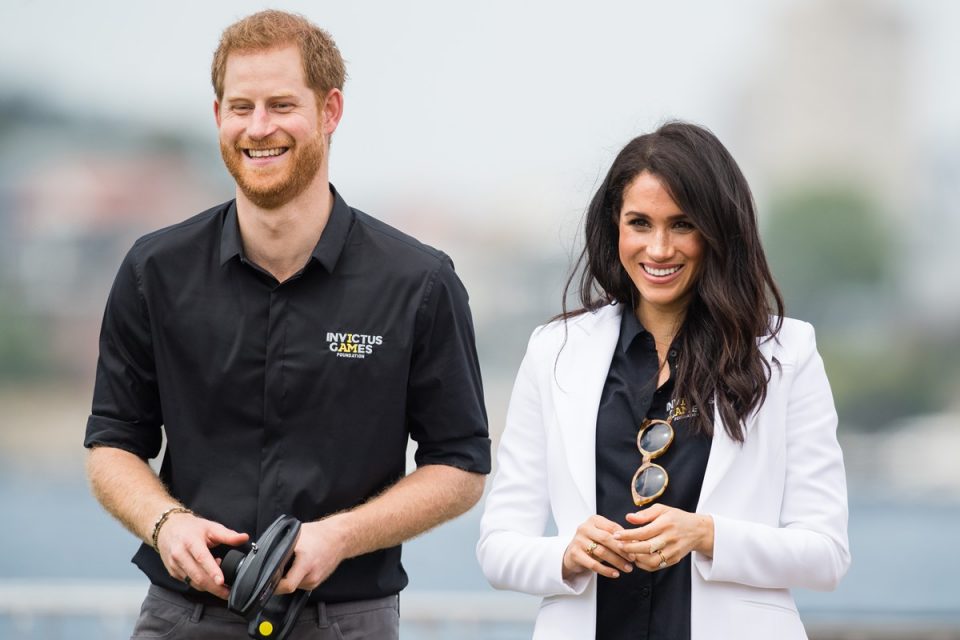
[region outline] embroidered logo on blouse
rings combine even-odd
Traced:
[[[326,332],[326,340],[330,351],[343,358],[357,358],[362,359],[374,353],[374,348],[382,345],[383,337],[379,335],[374,335],[355,333]]]
[[[666,411],[669,419],[692,417],[699,414],[699,409],[695,406],[688,410],[687,404],[685,398],[679,398],[681,399],[672,400],[667,403]]]

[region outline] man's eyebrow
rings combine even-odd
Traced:
[[[295,92],[283,92],[267,97],[266,100],[271,101],[281,100],[292,101],[298,101],[300,98]],[[256,100],[240,95],[224,95],[224,102],[235,101],[245,101],[252,102]]]

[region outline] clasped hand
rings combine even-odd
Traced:
[[[692,551],[697,551],[711,557],[713,553],[713,521],[712,516],[692,513],[657,503],[650,508],[626,515],[626,520],[637,527],[628,529],[599,515],[592,516],[579,526],[563,557],[563,578],[567,579],[587,571],[592,571],[609,578],[619,578],[620,571],[629,572],[635,567],[651,572],[678,563]]]

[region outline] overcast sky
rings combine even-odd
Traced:
[[[776,43],[777,27],[792,0],[684,1],[532,1],[452,2],[443,0],[347,2],[168,1],[163,3],[110,0],[0,0],[0,21],[6,28],[0,43],[0,91],[18,90],[81,112],[102,112],[214,139],[209,62],[222,29],[237,18],[267,6],[299,11],[332,33],[348,63],[345,116],[335,138],[332,178],[347,193],[375,184],[386,193],[428,191],[448,200],[471,199],[463,208],[473,211],[497,199],[530,198],[542,209],[580,210],[614,154],[629,138],[672,116],[708,124],[724,139],[739,94]],[[955,77],[960,57],[955,31],[960,21],[960,3],[944,0],[876,0],[905,14],[918,45],[910,62],[917,92],[916,117],[931,127],[957,128],[960,94]]]

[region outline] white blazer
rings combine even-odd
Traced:
[[[777,340],[762,342],[760,349],[767,360],[776,359],[765,403],[746,420],[744,444],[729,439],[718,414],[697,511],[714,517],[714,558],[692,553],[691,640],[806,639],[789,587],[833,590],[849,567],[846,484],[842,454],[836,438],[837,418],[831,393],[811,325],[786,318]],[[549,640],[594,638],[596,623],[596,574],[588,572],[566,582],[561,576],[563,554],[579,525],[596,512],[595,433],[600,397],[619,334],[622,305],[609,305],[595,312],[540,327],[533,333],[517,376],[498,452],[498,469],[486,501],[477,553],[483,573],[494,587],[543,596],[533,638]],[[559,531],[557,536],[543,535],[551,514]]]

